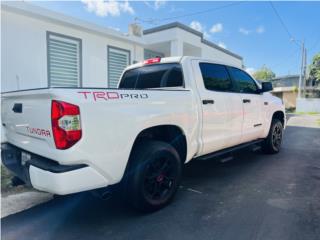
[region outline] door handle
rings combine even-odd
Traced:
[[[250,103],[252,101],[249,99],[243,99],[243,103]]]
[[[201,103],[206,104],[214,104],[214,100],[210,99],[206,99],[201,101],[203,102]]]

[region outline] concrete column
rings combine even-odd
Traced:
[[[172,40],[170,43],[171,47],[170,45],[170,56],[183,56],[183,42],[178,40]]]

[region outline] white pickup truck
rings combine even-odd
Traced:
[[[2,145],[2,162],[21,179],[39,190],[61,195],[107,187],[116,184],[121,185],[134,207],[146,211],[157,210],[170,202],[178,188],[183,164],[197,158],[205,159],[253,144],[261,144],[263,151],[270,153],[279,153],[285,121],[285,114],[283,101],[267,92],[273,89],[271,83],[259,83],[241,69],[230,65],[194,57],[171,57],[150,59],[126,68],[122,75],[118,88],[49,88],[2,93],[2,127],[5,138]]]

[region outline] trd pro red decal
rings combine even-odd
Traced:
[[[105,100],[105,101],[109,100],[126,99],[146,99],[148,98],[148,94],[144,93],[137,94],[135,93],[126,93],[124,94],[116,92],[102,91],[80,91],[79,94],[86,99],[91,99],[95,101],[101,100]]]

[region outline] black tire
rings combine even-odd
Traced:
[[[129,161],[129,165],[126,171],[124,187],[125,193],[130,204],[135,208],[143,212],[151,212],[162,208],[171,202],[179,186],[180,180],[181,179],[182,165],[180,158],[175,148],[165,142],[157,141],[144,141],[134,148]]]
[[[280,120],[278,119],[273,119],[271,123],[270,129],[268,135],[265,139],[262,144],[262,148],[263,152],[270,154],[274,154],[279,152],[281,147],[283,131],[283,126]]]

